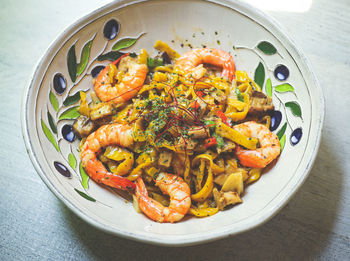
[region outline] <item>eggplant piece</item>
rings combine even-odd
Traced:
[[[82,138],[87,136],[94,131],[95,127],[95,125],[93,121],[91,121],[89,117],[82,115],[80,115],[75,121],[73,125],[73,130],[76,134]]]
[[[158,165],[159,165],[163,166],[167,168],[170,167],[172,159],[173,154],[172,153],[172,152],[165,150],[164,150],[160,152],[158,161]]]
[[[274,106],[272,102],[272,98],[265,95],[264,93],[257,91],[254,90],[251,95],[250,100],[250,105],[248,115],[256,115],[270,112],[274,110]]]
[[[90,112],[90,116],[91,120],[95,121],[96,120],[103,118],[112,114],[112,107],[111,103],[100,103],[96,105],[92,108]]]

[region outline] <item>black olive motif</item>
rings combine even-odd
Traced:
[[[272,115],[271,117],[270,130],[272,131],[276,130],[279,126],[281,122],[282,118],[282,113],[280,111],[276,110],[275,110]]]
[[[53,84],[55,91],[59,94],[63,94],[66,89],[66,81],[61,73],[56,73],[53,80]]]
[[[59,173],[66,177],[70,177],[71,175],[71,174],[67,167],[61,163],[57,161],[54,161],[54,166]]]
[[[76,136],[74,132],[73,133],[73,129],[72,125],[68,124],[67,124],[63,126],[61,132],[64,139],[70,142],[73,142],[75,140]]]
[[[300,128],[298,128],[294,130],[291,135],[290,140],[291,144],[294,146],[300,142],[302,135],[302,129]]]
[[[120,29],[120,25],[119,22],[114,19],[110,20],[105,24],[103,32],[104,36],[109,40],[113,40],[118,34]]]
[[[289,69],[284,65],[279,65],[275,68],[274,73],[274,75],[277,80],[282,81],[286,81],[289,76]]]

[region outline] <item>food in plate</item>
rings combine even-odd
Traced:
[[[157,41],[154,47],[160,52],[156,57],[150,57],[144,48],[136,55],[128,53],[106,66],[94,80],[94,89],[89,92],[91,99],[89,104],[87,93],[81,92],[80,110],[81,115],[74,124],[74,131],[81,137],[80,150],[82,166],[94,181],[111,187],[128,191],[132,194],[135,208],[157,222],[178,222],[187,214],[199,217],[210,216],[228,207],[242,202],[241,197],[245,186],[259,179],[263,169],[280,155],[280,145],[278,137],[269,130],[270,120],[269,113],[274,110],[272,99],[261,92],[261,88],[243,71],[235,71],[235,64],[231,55],[225,51],[212,48],[199,48],[190,50],[181,56],[162,41]]]

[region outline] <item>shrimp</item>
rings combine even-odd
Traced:
[[[98,76],[94,84],[94,89],[99,99],[104,102],[108,101],[112,101],[115,103],[119,103],[127,101],[134,97],[138,92],[142,86],[145,80],[147,73],[147,66],[144,64],[138,64],[135,60],[128,56],[121,59],[119,67],[122,71],[126,71],[120,83],[114,84],[113,81],[114,75],[110,76],[110,73],[114,74],[112,69],[110,71],[111,66],[106,66],[101,72]],[[118,63],[118,59],[117,61],[111,64]]]
[[[239,146],[236,147],[236,154],[241,164],[248,167],[257,168],[264,168],[276,158],[279,156],[281,150],[279,140],[277,136],[273,133],[265,126],[257,123],[253,121],[249,121],[241,124],[236,125],[232,128],[249,137],[257,138],[261,146],[255,150],[246,150]]]
[[[107,170],[102,163],[97,159],[96,155],[101,149],[103,147],[110,145],[118,145],[123,147],[127,147],[133,145],[132,128],[131,126],[114,123],[115,124],[105,125],[101,127],[96,131],[90,134],[87,138],[84,144],[81,149],[81,159],[82,165],[85,170],[90,177],[95,181],[116,188],[124,190],[135,190],[135,184],[131,181],[127,179],[109,172]]]
[[[155,181],[157,186],[159,187],[164,194],[169,194],[170,198],[170,203],[169,207],[165,207],[160,203],[153,199],[148,196],[148,193],[144,183],[141,177],[138,178],[136,182],[136,195],[138,203],[140,208],[149,218],[153,220],[161,223],[166,222],[170,222],[172,223],[181,220],[188,211],[191,205],[190,190],[189,186],[184,181],[181,177],[172,174],[160,173]]]
[[[199,49],[194,49],[182,55],[176,62],[175,66],[182,70],[186,72],[191,72],[194,78],[198,79],[202,77],[206,70],[204,69],[202,64],[206,63],[207,64],[211,64],[222,68],[222,76],[227,78],[232,81],[235,75],[235,65],[232,56],[228,53],[222,50],[211,48],[197,48]]]

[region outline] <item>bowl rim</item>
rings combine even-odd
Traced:
[[[285,33],[286,31],[275,19],[268,14],[249,4],[240,0],[196,0],[220,5],[234,10],[234,6],[239,6],[241,14],[250,17],[242,11],[248,10],[253,13],[255,17],[261,18],[268,27],[279,33],[279,36],[289,43],[288,49],[290,49],[298,55],[305,68],[310,80],[317,89],[319,93],[318,101],[319,103],[319,110],[317,122],[317,136],[306,167],[300,177],[295,183],[290,192],[282,198],[271,208],[262,212],[259,219],[254,219],[238,229],[228,229],[223,232],[214,234],[210,232],[194,233],[192,237],[188,239],[183,238],[184,236],[174,236],[174,239],[168,240],[140,235],[130,232],[126,232],[111,228],[103,224],[76,208],[74,204],[67,199],[54,186],[46,176],[37,158],[29,137],[27,118],[27,111],[29,95],[31,89],[41,64],[45,58],[68,32],[72,30],[82,23],[87,23],[93,15],[98,15],[93,21],[109,13],[126,7],[130,5],[139,4],[144,2],[159,1],[157,0],[121,0],[109,3],[90,12],[84,15],[62,30],[46,49],[33,68],[31,75],[26,83],[22,99],[21,112],[21,120],[22,134],[27,152],[36,171],[47,186],[59,200],[61,200],[71,211],[91,225],[107,233],[144,243],[165,246],[171,246],[175,247],[195,245],[213,241],[248,231],[265,223],[277,214],[291,199],[306,180],[311,170],[314,163],[320,146],[325,110],[325,104],[323,91],[316,77],[308,60],[302,51],[298,48],[293,40]],[[253,19],[255,21],[266,29],[273,35],[278,38],[275,34],[257,21]]]

